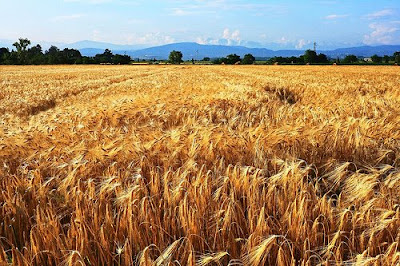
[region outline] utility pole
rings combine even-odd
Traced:
[[[317,43],[315,41],[314,44],[314,52],[316,52]]]

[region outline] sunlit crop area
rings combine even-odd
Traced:
[[[0,264],[37,265],[304,265],[352,263],[360,265],[398,265],[400,261],[400,67],[318,66],[68,66],[21,67],[0,67]]]

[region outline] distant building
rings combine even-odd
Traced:
[[[372,59],[369,57],[367,58],[362,59],[366,62],[372,62]]]

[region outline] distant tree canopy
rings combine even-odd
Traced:
[[[121,64],[121,65],[125,64],[129,64],[131,60],[130,56],[126,55],[121,55],[118,54],[114,55],[114,56],[112,60],[114,65],[115,64]]]
[[[31,44],[30,40],[21,38],[20,37],[19,41],[14,43],[13,45],[17,50],[17,54],[18,60],[20,64],[26,64],[27,62],[27,47]]]
[[[382,59],[384,63],[387,63],[385,64],[389,63],[390,59],[390,56],[386,55],[384,55]]]
[[[241,63],[247,65],[253,64],[254,63],[256,59],[255,58],[252,54],[246,54],[243,59]]]
[[[294,56],[290,57],[284,57],[278,56],[280,57],[274,57],[267,61],[270,63],[274,63],[283,64],[283,63],[288,64],[303,64],[304,62],[303,56],[297,57]]]
[[[372,62],[377,63],[382,63],[382,57],[379,56],[375,54],[375,56],[374,54],[371,58]]]
[[[358,60],[357,56],[353,55],[348,55],[343,59],[343,63],[349,64],[358,62]]]
[[[169,62],[172,64],[181,64],[183,62],[182,57],[183,59],[183,55],[182,52],[173,50],[173,51],[170,52],[169,57]]]
[[[2,61],[3,62],[9,57],[10,53],[10,52],[8,48],[0,48],[0,65]]]
[[[226,57],[221,58],[217,58],[212,61],[214,65],[215,64],[232,64],[241,63],[241,59],[239,55],[235,54],[231,54]]]
[[[31,41],[27,39],[20,38],[18,41],[13,44],[16,50],[9,51],[9,48],[0,48],[0,64],[16,65],[27,64],[33,65],[50,64],[97,64],[101,63],[120,64],[129,64],[131,60],[130,56],[126,55],[113,55],[110,49],[106,49],[103,54],[99,54],[93,57],[82,56],[79,50],[66,48],[61,50],[55,46],[51,46],[47,51],[43,52],[42,47],[38,44],[34,46],[30,47]]]
[[[111,64],[112,63],[113,55],[111,51],[112,50],[106,49],[105,50],[103,53],[104,54],[96,54],[94,58],[95,61],[101,63],[107,63]]]
[[[318,57],[316,52],[312,50],[306,50],[304,54],[304,62],[307,63],[316,63]]]
[[[61,53],[61,61],[66,63],[67,64],[81,64],[82,62],[82,56],[79,50],[65,48]]]
[[[400,52],[395,52],[393,56],[394,57],[394,61],[398,64],[400,64]]]
[[[317,63],[322,63],[320,64],[328,63],[330,62],[327,56],[326,55],[321,53],[319,54],[312,50],[306,50],[304,54],[298,57],[293,56],[291,57],[274,57],[268,60],[268,63],[289,64],[305,64],[310,63],[308,64]]]
[[[111,50],[107,49],[102,53],[92,57],[82,56],[79,50],[66,48],[62,50],[55,46],[51,46],[48,50],[44,51],[41,45],[38,44],[31,47],[31,41],[25,38],[21,38],[13,44],[14,49],[4,48],[0,48],[0,65],[19,65],[28,64],[32,65],[53,64],[128,64],[133,60],[127,55],[113,54]],[[339,56],[337,59],[328,58],[325,54],[318,54],[312,50],[306,50],[304,55],[287,57],[277,57],[261,59],[267,64],[272,64],[276,63],[281,64],[309,64],[342,63],[347,64],[364,63],[361,59],[354,55],[348,55],[343,59],[339,60]],[[238,54],[231,54],[225,57],[212,59],[212,63],[217,64],[255,64],[256,58],[251,54],[244,55],[243,60]],[[376,64],[391,64],[395,63],[400,64],[400,50],[391,56],[387,55],[383,56],[373,55],[370,60]],[[183,62],[183,56],[181,51],[172,51],[169,55],[169,62],[173,64],[179,64]],[[206,62],[211,61],[211,57],[204,57],[202,61]],[[143,59],[137,61],[150,61]],[[154,63],[157,60],[153,59]]]
[[[229,64],[235,64],[241,61],[241,59],[239,55],[235,54],[231,54],[227,56],[226,59],[226,63]]]
[[[317,54],[315,51],[311,50],[306,50],[303,57],[304,63],[328,63],[329,61],[326,55],[321,53],[322,54]]]

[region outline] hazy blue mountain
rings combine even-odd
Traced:
[[[343,57],[350,54],[355,54],[353,55],[360,56],[369,57],[375,54],[379,55],[380,56],[389,55],[393,55],[395,52],[400,51],[400,45],[383,45],[379,46],[361,46],[359,47],[341,48],[329,51],[324,51],[323,53],[327,54],[329,56],[334,58],[337,57]]]
[[[68,48],[79,49],[84,56],[93,56],[100,53],[103,53],[105,49],[110,49],[115,54],[125,54],[129,55],[133,58],[148,59],[156,58],[157,59],[167,59],[171,50],[177,50],[182,52],[185,60],[190,60],[191,58],[200,59],[207,57],[213,58],[222,57],[235,53],[243,57],[245,54],[249,53],[259,58],[267,58],[277,56],[285,56],[283,57],[298,56],[304,54],[304,50],[284,49],[286,50],[275,50],[264,48],[258,48],[261,44],[254,42],[248,42],[245,44],[254,48],[242,46],[212,45],[203,45],[192,42],[177,43],[147,48],[146,45],[122,45],[85,40],[69,44],[44,42],[39,42],[42,46],[43,50],[47,50],[52,44],[61,49]],[[338,57],[342,58],[349,54],[353,54],[357,56],[369,57],[375,54],[380,56],[387,55],[391,55],[395,52],[400,50],[400,45],[383,45],[379,46],[363,46],[346,48],[342,48],[331,50],[322,50],[316,51],[323,53],[332,58]],[[11,49],[13,41],[0,39],[0,47],[7,47]],[[36,45],[37,42],[32,42],[32,45]]]
[[[83,50],[84,48],[86,51],[90,51],[87,49],[99,49],[103,51],[106,49],[122,51],[129,51],[141,49],[148,47],[149,46],[143,45],[121,45],[94,41],[84,40],[85,41],[81,41],[69,44],[65,44],[62,48],[66,48]]]
[[[177,50],[182,52],[186,60],[193,58],[197,59],[201,59],[205,57],[215,58],[218,57],[223,57],[233,53],[243,56],[246,54],[250,53],[257,57],[272,57],[279,54],[286,55],[284,56],[300,55],[304,53],[304,51],[295,50],[289,51],[283,51],[279,53],[275,51],[269,49],[263,48],[249,48],[242,46],[235,46],[213,45],[203,45],[195,43],[185,42],[187,43],[177,43],[154,47],[144,49],[135,51],[128,51],[127,54],[134,58],[149,58],[164,59],[168,58],[169,53],[173,50]]]
[[[78,49],[81,53],[84,56],[88,56],[92,57],[96,55],[97,54],[101,54],[103,53],[105,49],[91,48],[83,48],[81,49],[75,48],[73,49]],[[113,50],[112,52],[115,53],[117,52]]]
[[[142,58],[149,59],[153,58],[160,59],[167,59],[169,54],[173,50],[177,50],[182,52],[185,60],[192,59],[190,58],[200,59],[207,57],[213,58],[222,57],[235,53],[241,56],[243,56],[248,53],[252,54],[256,57],[261,57],[265,58],[267,57],[282,56],[286,57],[303,55],[305,50],[278,50],[276,51],[264,48],[251,48],[240,46],[207,45],[201,45],[201,44],[186,42],[188,43],[177,43],[148,48],[134,51],[124,51],[133,58]],[[347,55],[352,54],[359,56],[369,57],[375,54],[382,56],[385,55],[391,55],[395,52],[400,50],[400,45],[384,45],[380,46],[367,46],[344,48],[326,51],[317,51],[327,55],[333,58],[339,57],[343,58]]]

